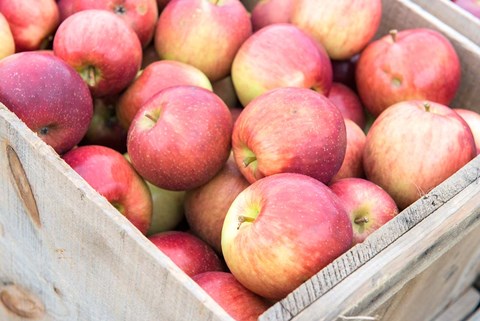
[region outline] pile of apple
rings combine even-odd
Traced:
[[[459,58],[448,39],[436,31],[427,29],[394,30],[378,39],[374,39],[382,14],[381,0],[290,0],[251,1],[227,0],[118,1],[78,0],[0,1],[0,102],[7,106],[94,188],[236,319],[253,319],[356,244],[364,241],[369,235],[470,161],[480,151],[480,115],[464,106],[450,106],[459,86],[461,73]]]

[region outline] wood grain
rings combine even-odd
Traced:
[[[469,317],[472,312],[477,308],[480,302],[480,293],[474,288],[470,287],[453,303],[444,311],[432,321],[462,321]]]

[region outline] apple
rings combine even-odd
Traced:
[[[212,86],[213,92],[219,96],[225,103],[229,108],[234,108],[240,106],[240,102],[239,101],[230,75],[213,83]]]
[[[115,109],[118,98],[117,96],[109,96],[111,97],[97,98],[94,99],[94,113],[88,129],[85,135],[79,145],[100,145],[109,147],[121,153],[126,153],[126,144],[127,130],[120,125]]]
[[[343,178],[352,177],[364,178],[363,161],[363,151],[365,146],[366,140],[366,135],[362,129],[355,123],[349,119],[344,119],[345,123],[346,131],[346,141],[347,139],[345,156],[341,166],[339,170],[336,174],[331,181],[333,182]]]
[[[155,47],[153,43],[152,43],[145,48],[144,48],[142,53],[143,53],[141,69],[142,70],[146,69],[146,67],[152,63],[160,60],[160,58],[157,53]]]
[[[92,98],[87,86],[73,68],[57,57],[47,54],[33,51],[13,54],[0,60],[0,101],[13,112],[34,132],[44,141],[51,146],[57,153],[62,154],[77,145],[86,133],[93,114],[93,107]]]
[[[345,155],[346,145],[346,130],[343,117],[338,108],[323,95],[307,88],[287,87],[269,91],[258,97],[248,104],[240,114],[235,124],[232,137],[232,144],[234,156],[238,167],[247,180],[251,183],[263,177],[279,173],[288,172],[301,173],[315,178],[327,184],[341,167]]]
[[[356,64],[358,60],[360,55],[357,54],[352,57],[348,59],[342,60],[331,60],[333,73],[333,82],[341,83],[347,86],[356,92],[355,74]]]
[[[156,0],[157,2],[157,4],[159,12],[160,13],[171,0]]]
[[[31,51],[46,48],[50,41],[49,37],[52,37],[60,22],[58,6],[55,0],[38,0],[34,1],[28,0],[19,0],[9,1],[5,0],[0,2],[0,13],[2,13],[8,22],[14,39],[16,52]]]
[[[382,13],[382,0],[359,0],[355,1],[347,0],[338,0],[334,1],[326,0],[296,0],[291,15],[291,22],[315,38],[320,43],[324,46],[330,58],[337,60],[341,60],[348,59],[359,53],[374,37],[380,24]]]
[[[432,101],[448,106],[454,97],[460,84],[461,70],[460,62],[454,48],[447,38],[435,30],[423,28],[398,31],[392,30],[390,34],[370,43],[361,54],[356,66],[356,81],[358,93],[365,108],[375,117],[388,107],[400,101],[419,99]]]
[[[13,36],[9,26],[8,22],[2,13],[0,11],[0,43],[2,43],[2,46],[0,48],[0,59],[13,54],[15,53],[15,44]]]
[[[137,113],[130,127],[127,138],[127,149],[133,165],[136,169],[146,180],[159,187],[170,190],[189,190],[204,184],[214,177],[221,169],[228,158],[231,148],[232,118],[228,108],[220,98],[210,91],[196,86],[177,86],[164,89],[152,97]]]
[[[477,112],[472,110],[460,108],[453,108],[453,110],[457,112],[465,121],[469,126],[472,132],[475,142],[477,151],[477,155],[480,154],[480,114]]]
[[[261,296],[271,300],[280,300],[351,247],[353,234],[350,219],[337,196],[326,185],[315,179],[305,175],[293,173],[282,173],[263,178],[255,182],[238,195],[228,211],[223,225],[221,245],[225,261],[231,272],[242,285]]]
[[[290,24],[274,24],[263,28],[255,33],[245,41],[238,51],[233,62],[231,73],[232,80],[238,97],[244,107],[256,97],[272,89],[283,87],[294,87],[311,88],[327,96],[332,83],[332,68],[331,63],[324,49],[312,38],[298,28]]]
[[[479,0],[452,0],[454,3],[460,7],[478,18],[480,18],[480,4]]]
[[[118,94],[129,85],[140,69],[142,56],[142,48],[136,33],[128,26],[126,22],[113,13],[105,10],[90,9],[78,12],[70,16],[61,23],[54,37],[53,48],[55,55],[64,60],[77,70],[89,87],[94,97],[101,97]]]
[[[204,272],[213,271],[224,271],[224,265],[222,261],[211,247],[197,237],[190,233],[182,231],[167,231],[148,236],[148,239],[159,249],[166,255],[184,272],[191,277]]]
[[[380,187],[372,182],[365,179],[352,177],[340,179],[329,186],[332,191],[339,197],[349,216],[353,227],[353,245],[363,242],[367,237],[397,215],[399,211],[396,204],[390,195]]]
[[[242,107],[230,107],[229,109],[231,113],[232,117],[233,123],[235,123],[243,109]]]
[[[141,233],[146,234],[151,223],[152,207],[152,201],[150,192],[145,182],[137,173],[128,161],[124,158],[122,154],[108,147],[96,145],[88,145],[75,148],[63,155],[63,160],[75,170],[90,185],[101,195],[107,199],[111,204],[135,226]]]
[[[198,86],[212,91],[212,86],[209,80],[203,72],[196,68],[187,64],[175,61],[162,60],[154,62],[146,67],[121,95],[116,108],[117,115],[123,127],[128,129],[135,115],[138,111],[150,98],[163,89],[174,86],[185,85]]]
[[[145,47],[152,41],[158,15],[158,9],[156,0],[101,0],[59,0],[57,4],[59,8],[61,21],[64,21],[68,17],[77,12],[84,10],[92,9],[107,10],[114,13],[124,20],[136,33],[143,47]]]
[[[259,1],[254,7],[251,13],[252,28],[254,32],[268,25],[278,23],[290,23],[290,17],[295,1],[293,0],[265,0],[263,1]]]
[[[363,161],[366,178],[383,188],[395,201],[399,209],[403,210],[453,174],[476,156],[476,148],[472,133],[466,122],[452,109],[444,105],[430,101],[420,100],[410,100],[397,103],[389,107],[376,118],[368,132],[363,155]]]
[[[153,206],[152,217],[152,221],[149,229],[147,235],[173,230],[178,227],[185,217],[184,212],[184,207],[185,191],[171,191],[164,189],[162,189],[148,182],[147,183],[152,196]]]
[[[231,204],[238,194],[244,190],[249,184],[238,169],[232,153],[229,158],[219,173],[213,178],[205,184],[195,189],[186,192],[184,204],[185,208],[185,217],[192,232],[211,246],[217,253],[221,253],[221,233],[225,217]]]
[[[241,0],[242,3],[249,12],[252,12],[254,8],[261,0]]]
[[[210,81],[214,82],[229,75],[233,59],[240,46],[252,33],[251,21],[248,12],[239,0],[224,0],[220,1],[206,0],[171,0],[163,10],[158,19],[154,40],[155,47],[161,59],[175,60],[190,64],[196,67],[206,74]]]
[[[366,122],[365,111],[360,99],[356,93],[352,89],[345,85],[337,82],[333,82],[328,98],[334,103],[337,108],[339,108],[344,118],[350,119],[356,123],[361,129],[365,128]]]
[[[212,271],[198,274],[193,277],[193,280],[215,300],[234,320],[243,321],[256,321],[260,315],[268,309],[272,305],[266,301],[266,300],[247,289],[229,272],[224,272]]]

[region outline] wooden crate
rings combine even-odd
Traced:
[[[231,320],[227,313],[141,234],[101,196],[97,193],[14,115],[0,105],[0,320],[201,320]],[[464,293],[480,271],[480,186],[480,157],[477,157],[458,172],[405,210],[362,244],[357,245],[263,314],[260,320],[353,320],[415,320],[430,321]],[[382,24],[378,36],[392,28],[433,27],[450,38],[462,61],[462,84],[454,105],[480,110],[478,72],[480,68],[480,48],[450,27],[406,0],[385,0]]]

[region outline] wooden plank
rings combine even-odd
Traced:
[[[463,321],[480,321],[480,309],[477,309],[472,315],[468,317],[469,318]]]
[[[17,316],[43,312],[34,320],[232,320],[229,316],[194,282],[150,242],[124,217],[95,191],[12,113],[0,105],[0,320],[25,320]]]
[[[461,321],[468,317],[477,307],[480,302],[480,293],[474,288],[470,287],[462,296],[437,317],[433,321]]]

